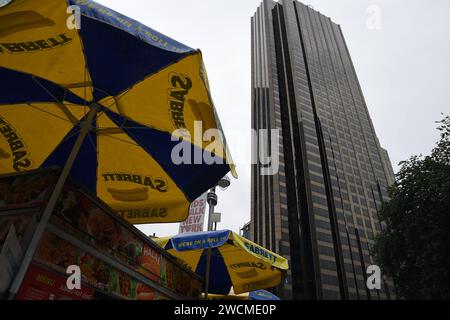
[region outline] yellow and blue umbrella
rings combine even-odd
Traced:
[[[233,168],[210,94],[206,72],[203,65],[201,52],[190,48],[136,21],[90,0],[4,0],[0,5],[0,174],[9,173],[54,166],[70,169],[69,175],[95,194],[132,223],[177,222],[187,218],[189,204]],[[202,138],[207,129],[218,129],[219,137],[212,143]]]
[[[248,300],[263,300],[272,301],[281,300],[279,297],[272,293],[266,290],[265,290],[261,289],[263,290],[258,290],[250,292],[248,295]]]
[[[288,269],[288,261],[281,256],[268,250],[229,230],[222,230],[193,233],[185,233],[167,238],[159,238],[153,239],[162,247],[185,264],[189,268],[205,279],[205,293],[222,294],[229,294],[231,287],[236,294],[278,286],[282,279],[282,271]]]

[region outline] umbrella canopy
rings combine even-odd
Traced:
[[[249,300],[269,300],[271,301],[280,300],[280,298],[272,293],[266,290],[257,290],[249,293]]]
[[[228,172],[232,166],[210,94],[206,72],[203,66],[201,53],[129,18],[90,0],[13,0],[0,7],[0,174],[54,166],[62,167],[71,159],[70,175],[133,223],[166,222],[179,222],[187,217],[189,204]],[[219,136],[213,143],[203,140],[203,134],[209,129],[218,129]],[[77,151],[72,160],[69,155],[76,146]]]
[[[160,238],[152,239],[170,253],[181,260],[186,266],[205,279],[208,284],[205,292],[216,294],[228,294],[232,286],[236,294],[267,288],[274,287],[280,284],[282,277],[282,270],[288,270],[288,260],[228,230],[193,233],[186,233],[167,238]],[[208,272],[208,265],[211,272]]]

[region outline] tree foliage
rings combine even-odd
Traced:
[[[400,163],[401,168],[396,175],[396,182],[390,189],[390,200],[384,204],[380,214],[380,219],[385,223],[385,227],[377,237],[373,248],[374,254],[383,272],[392,278],[399,298],[410,299],[450,299],[450,117],[448,116],[439,122],[440,139],[429,156],[413,156],[408,160]]]

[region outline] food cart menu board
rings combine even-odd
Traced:
[[[185,270],[162,254],[146,241],[137,236],[130,228],[134,228],[120,218],[109,212],[107,208],[92,197],[73,185],[67,184],[51,218],[51,223],[68,233],[93,246],[98,250],[111,256],[161,285],[178,294],[186,297],[197,298],[201,292],[201,283],[198,278],[194,278]]]
[[[58,176],[56,171],[47,171],[39,172],[35,171],[30,173],[17,175],[12,175],[0,177],[0,211],[22,208],[40,206],[46,202],[56,182]]]
[[[197,299],[201,293],[201,280],[172,259],[135,228],[123,219],[96,197],[84,191],[81,187],[68,181],[65,185],[50,221],[51,225],[83,242],[97,251],[107,255],[116,261],[130,268],[180,296]],[[98,259],[83,252],[78,248],[62,240],[54,241],[54,235],[47,233],[38,250],[40,260],[51,268],[58,266],[61,272],[66,273],[62,269],[74,262],[80,263],[85,281],[95,288],[125,299],[147,298],[151,299],[166,298],[152,289],[132,279],[102,262]],[[0,245],[4,234],[13,224],[20,235],[30,224],[31,215],[12,216],[9,214],[18,209],[32,208],[42,211],[46,204],[59,175],[58,170],[38,170],[15,175],[0,176]],[[45,249],[44,243],[54,245]],[[30,268],[30,272],[37,271]]]
[[[123,272],[87,253],[68,242],[47,231],[42,238],[35,256],[34,260],[60,273],[65,273],[68,266],[73,265],[79,266],[81,271],[82,282],[93,288],[104,292],[114,297],[129,300],[154,300],[158,298],[158,293],[153,289],[146,285],[139,282]]]
[[[29,268],[20,290],[16,298],[18,300],[91,300],[93,297],[94,290],[88,286],[82,285],[81,289],[77,290],[68,290],[66,283],[66,279],[62,276],[54,272],[49,271],[32,264]]]

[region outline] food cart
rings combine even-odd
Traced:
[[[100,200],[87,192],[80,186],[70,180],[66,183],[44,234],[41,238],[32,262],[18,292],[12,295],[9,290],[24,253],[31,240],[34,230],[58,177],[59,171],[55,169],[48,169],[12,175],[0,175],[0,298],[49,300],[64,299],[79,300],[108,299],[147,300],[174,299],[198,299],[202,290],[202,279],[182,265],[173,257],[158,246],[149,238],[114,212]],[[68,266],[78,266],[81,273],[81,289],[68,289]]]

